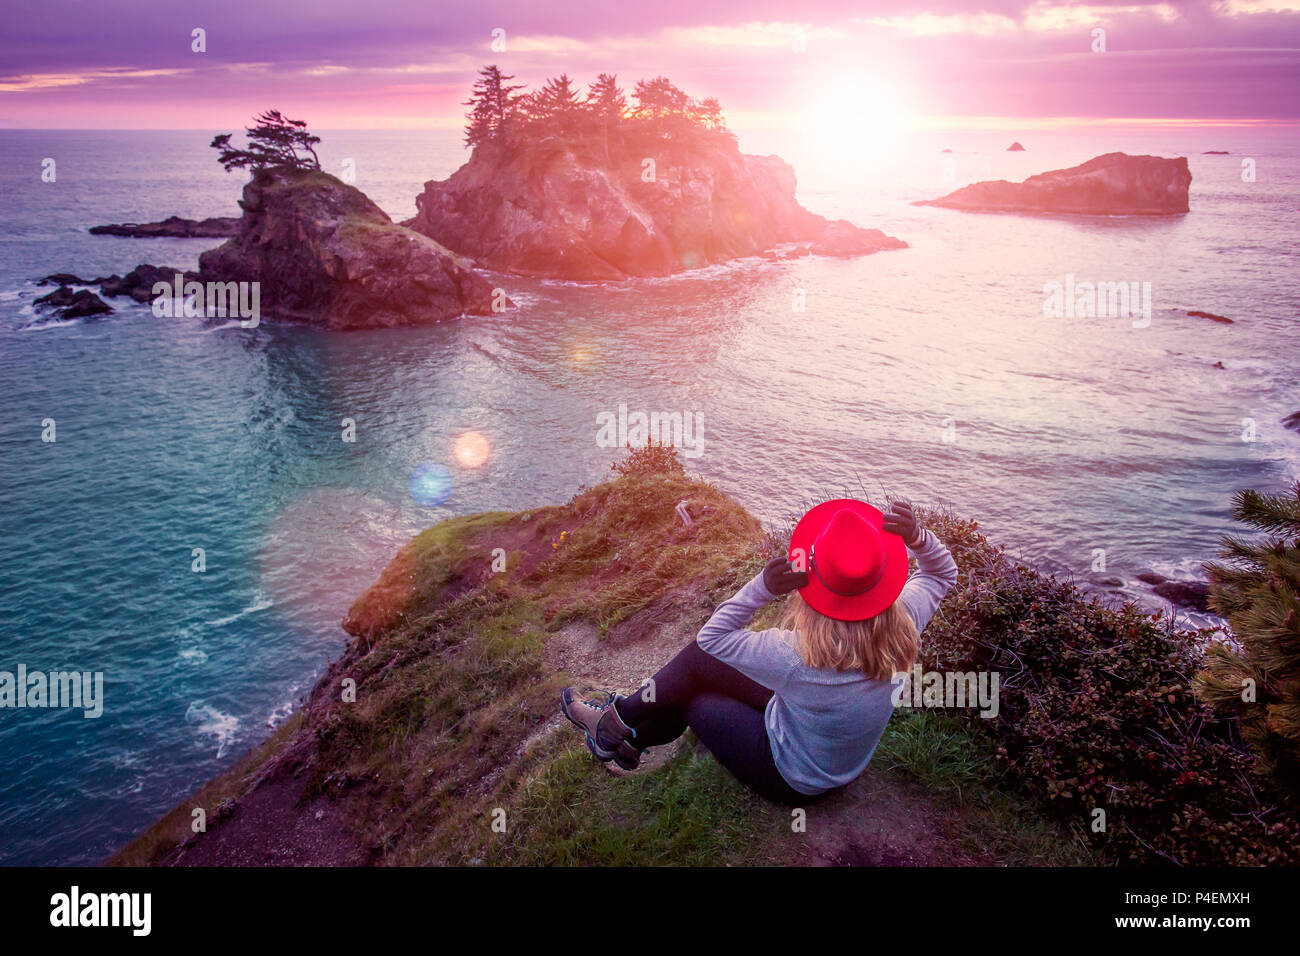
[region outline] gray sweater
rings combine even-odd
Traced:
[[[745,629],[757,611],[775,598],[765,587],[761,573],[718,608],[697,636],[698,646],[774,692],[765,713],[770,746],[778,771],[795,790],[811,796],[851,782],[865,769],[892,714],[893,682],[867,679],[861,672],[806,667],[793,646],[794,633],[777,628],[755,631]],[[927,530],[915,554],[919,570],[906,583],[899,598],[921,632],[959,573],[950,553],[934,534]]]

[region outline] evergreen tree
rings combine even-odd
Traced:
[[[528,98],[527,106],[530,118],[545,124],[549,130],[559,132],[572,131],[578,124],[582,110],[582,104],[578,94],[567,74],[562,74],[557,78],[550,78],[543,87]]]
[[[1217,709],[1238,714],[1244,738],[1257,750],[1260,771],[1270,774],[1294,794],[1300,795],[1300,508],[1300,485],[1298,481],[1286,494],[1270,495],[1247,489],[1234,496],[1234,517],[1268,536],[1258,541],[1230,535],[1224,538],[1223,561],[1205,565],[1211,581],[1210,609],[1228,620],[1240,647],[1215,643],[1207,650],[1204,669],[1195,680],[1197,696]]]
[[[517,113],[521,97],[516,91],[524,89],[524,85],[512,85],[508,82],[516,77],[503,74],[497,66],[489,65],[479,71],[479,77],[472,88],[471,99],[462,104],[471,107],[467,117],[469,121],[466,132],[466,146],[474,147],[482,143],[499,140],[507,133]]]
[[[690,100],[684,91],[675,86],[663,75],[649,81],[642,80],[637,82],[633,94],[638,103],[633,112],[637,118],[652,120],[663,120],[676,115],[685,115]]]
[[[231,145],[232,134],[218,134],[209,145],[219,151],[219,162],[229,171],[238,168],[252,168],[254,172],[268,167],[319,169],[320,165],[314,146],[320,142],[320,138],[306,131],[306,121],[289,119],[276,110],[269,110],[255,117],[255,126],[246,128],[248,147],[242,150]]]
[[[709,97],[692,104],[690,111],[691,117],[696,124],[709,131],[726,131],[726,126],[719,101],[715,98]]]
[[[617,84],[617,76],[602,72],[590,87],[585,103],[586,109],[594,116],[604,122],[615,123],[623,118],[627,109],[627,102],[624,92]]]
[[[627,109],[627,101],[623,91],[617,84],[616,75],[601,73],[590,87],[584,106],[596,124],[600,132],[606,161],[610,161],[610,144],[626,115]]]

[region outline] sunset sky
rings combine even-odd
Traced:
[[[493,62],[533,86],[562,71],[584,84],[601,71],[615,72],[629,89],[637,78],[665,74],[695,96],[717,96],[735,130],[787,127],[811,110],[850,104],[918,126],[1000,126],[1087,120],[1300,122],[1300,0],[1086,4],[1039,0],[914,0],[910,3],[831,0],[712,2],[701,0],[440,3],[324,0],[271,4],[258,0],[199,3],[128,0],[109,4],[70,0],[9,0],[2,44],[0,126],[10,128],[225,129],[270,106],[309,120],[316,129],[454,127],[463,124],[463,101],[478,67]],[[206,30],[206,52],[192,52],[191,31]],[[1094,28],[1105,29],[1105,53],[1092,52]],[[504,31],[505,51],[493,51],[493,30]]]

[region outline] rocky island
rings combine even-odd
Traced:
[[[633,276],[662,276],[736,258],[769,253],[789,243],[810,254],[854,256],[907,247],[901,240],[841,220],[830,221],[805,209],[795,200],[795,171],[778,157],[742,155],[714,100],[693,101],[663,77],[638,83],[630,109],[613,76],[602,75],[585,100],[579,100],[566,76],[551,80],[543,89],[523,97],[495,67],[487,67],[475,89],[467,141],[474,149],[469,161],[446,180],[428,182],[417,200],[418,214],[406,225],[490,269],[518,275],[576,280],[615,280]]]
[[[260,282],[263,317],[340,330],[425,324],[465,314],[491,313],[494,293],[491,284],[437,242],[395,223],[359,190],[320,170],[277,167],[259,170],[245,187],[240,204],[244,212],[235,235],[223,245],[200,254],[198,271],[203,282]]]
[[[225,316],[229,289],[249,290],[248,302],[255,301],[252,328],[263,318],[301,323],[334,330],[420,325],[468,314],[485,314],[511,304],[465,261],[429,238],[396,223],[360,191],[321,170],[313,147],[320,139],[306,131],[306,124],[269,110],[248,129],[248,148],[233,147],[230,134],[219,135],[211,142],[226,170],[249,169],[252,174],[239,203],[243,216],[196,221],[173,217],[158,223],[93,227],[91,233],[132,236],[229,237],[227,242],[200,255],[198,274],[143,263],[126,274],[87,279],[68,272],[48,275],[38,283],[60,287],[36,303],[65,319],[111,314],[113,309],[90,291],[74,292],[73,286],[98,286],[104,297],[128,297],[143,304],[168,295],[174,300],[154,314],[169,316],[184,314],[177,298],[202,288],[208,301],[224,303],[214,312],[201,308],[195,315]]]
[[[1191,177],[1185,156],[1174,159],[1151,156],[1133,156],[1117,152],[1099,156],[1078,166],[1031,176],[1021,184],[1003,180],[974,183],[939,199],[915,201],[913,205],[932,206],[969,211],[1098,215],[1174,215],[1188,212]]]
[[[237,217],[217,217],[200,220],[171,216],[159,222],[110,224],[92,227],[88,231],[94,235],[107,235],[136,238],[227,238],[235,234],[239,221]]]

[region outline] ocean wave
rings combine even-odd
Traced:
[[[260,589],[254,593],[253,603],[235,614],[205,622],[210,627],[221,627],[231,623],[247,615],[259,612],[273,606],[274,602],[266,592]]]
[[[219,325],[198,329],[196,334],[209,334],[223,330],[234,329],[243,329],[243,320],[236,319]]]
[[[515,306],[521,309],[547,302],[554,302],[554,299],[532,292],[514,291],[509,293],[509,299]],[[544,285],[559,284],[579,286],[588,285],[590,283],[569,283],[562,280],[541,280]]]

